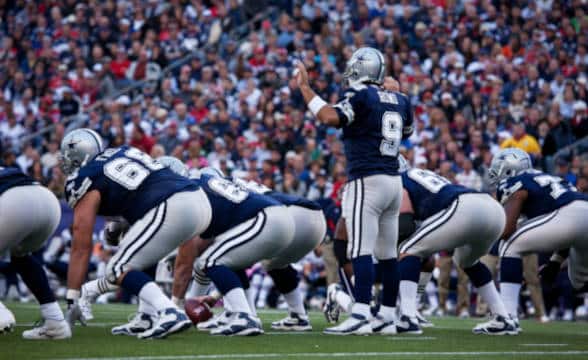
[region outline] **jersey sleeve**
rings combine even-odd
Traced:
[[[355,88],[350,88],[345,91],[342,97],[334,107],[339,117],[341,127],[350,125],[356,120],[360,118],[355,115],[362,113],[366,103],[365,99],[367,95],[367,87],[359,87]]]
[[[405,118],[403,124],[403,128],[402,139],[404,140],[409,138],[412,134],[414,130],[413,109],[409,99],[406,95],[402,95],[405,104],[406,112]]]
[[[517,191],[523,189],[523,181],[518,177],[512,177],[514,178],[503,179],[499,184],[497,190],[497,200],[503,205],[510,197],[513,194]]]
[[[71,208],[73,209],[84,195],[96,186],[95,181],[91,175],[86,169],[82,169],[82,170],[73,174],[67,179],[65,187],[65,194],[66,200]]]

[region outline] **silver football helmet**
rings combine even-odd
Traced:
[[[182,161],[175,157],[171,156],[162,156],[156,159],[163,165],[171,170],[175,173],[182,176],[187,177],[189,176],[189,172],[187,167]]]
[[[530,156],[523,150],[516,148],[506,148],[497,153],[492,160],[489,171],[489,178],[492,183],[497,183],[504,179],[515,176],[524,171],[532,168],[532,164]]]
[[[351,57],[347,62],[345,71],[343,75],[344,79],[348,82],[349,86],[352,86],[363,83],[373,83],[379,85],[383,84],[386,68],[385,59],[382,53],[377,49],[369,47],[362,47],[354,52]]]
[[[411,167],[407,160],[406,159],[403,155],[399,154],[398,157],[399,168],[398,170],[399,172],[403,172],[408,171]]]
[[[69,175],[71,174],[86,164],[86,163],[104,150],[104,146],[100,135],[91,129],[84,128],[74,130],[65,135],[61,143],[60,154],[61,167],[65,174]]]

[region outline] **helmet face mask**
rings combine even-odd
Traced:
[[[353,86],[364,83],[372,83],[378,85],[382,84],[384,79],[386,68],[385,59],[381,52],[375,48],[363,47],[354,52],[348,61],[343,76],[349,86]]]
[[[74,130],[65,135],[61,144],[59,158],[61,168],[65,174],[70,175],[74,173],[97,155],[104,150],[104,148],[101,137],[92,129],[82,129]]]

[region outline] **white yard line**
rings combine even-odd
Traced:
[[[538,344],[527,343],[523,344],[519,344],[520,346],[529,347],[563,347],[568,346],[568,344],[562,343],[548,343]]]
[[[423,357],[454,356],[459,357],[463,356],[467,357],[476,356],[543,356],[571,356],[588,355],[588,351],[549,351],[545,352],[539,351],[498,351],[496,352],[347,352],[325,353],[261,353],[239,354],[222,354],[200,355],[188,355],[152,356],[122,357],[110,358],[106,357],[94,358],[72,358],[63,360],[171,360],[175,359],[182,360],[226,359],[246,359],[277,358],[300,357],[321,357],[330,358],[334,357],[345,358],[358,358],[391,356],[410,357],[418,356]]]

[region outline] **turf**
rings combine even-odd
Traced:
[[[471,334],[471,328],[479,319],[432,318],[437,328],[426,329],[423,336],[384,336],[342,337],[328,336],[321,333],[326,324],[321,313],[311,313],[314,331],[302,334],[277,333],[269,328],[270,322],[284,316],[281,311],[267,311],[260,314],[265,325],[266,335],[250,338],[237,337],[231,338],[210,336],[192,329],[164,340],[152,340],[142,341],[134,338],[110,336],[110,327],[124,322],[135,308],[127,305],[98,305],[94,307],[95,319],[86,327],[75,327],[74,338],[69,340],[36,342],[22,340],[19,334],[40,317],[35,304],[6,303],[15,314],[18,323],[14,332],[0,337],[0,359],[39,359],[43,358],[98,359],[102,358],[154,360],[177,359],[298,359],[308,360],[333,358],[342,359],[529,359],[588,359],[588,322],[540,324],[534,321],[523,321],[524,334],[511,337],[490,337]]]

